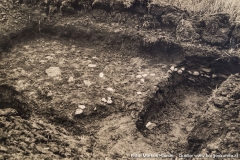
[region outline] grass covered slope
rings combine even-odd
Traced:
[[[220,13],[222,12],[230,14],[231,18],[231,21],[240,21],[240,1],[238,0],[164,0],[167,2],[171,5],[173,5],[186,10],[195,14],[205,14]],[[161,0],[153,0],[157,2],[163,1]]]

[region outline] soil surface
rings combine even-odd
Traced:
[[[238,159],[240,154],[239,123],[240,116],[239,107],[239,81],[240,63],[238,45],[240,41],[237,32],[239,25],[229,22],[228,14],[218,14],[199,17],[193,16],[177,8],[164,3],[160,4],[148,1],[93,1],[40,1],[0,1],[0,120],[0,159],[128,159]]]

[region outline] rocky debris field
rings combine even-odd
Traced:
[[[220,14],[201,16],[193,16],[186,12],[162,2],[157,3],[148,1],[104,1],[100,0],[92,1],[75,0],[71,1],[33,1],[6,1],[0,1],[0,20],[1,24],[0,39],[0,159],[126,159],[139,158],[144,159],[143,153],[154,154],[156,159],[199,159],[192,156],[197,154],[208,155],[216,154],[221,155],[231,154],[235,160],[239,151],[238,132],[239,106],[238,99],[240,62],[238,49],[239,39],[238,30],[240,25],[230,22],[228,14]],[[183,153],[193,155],[184,157],[178,156]]]

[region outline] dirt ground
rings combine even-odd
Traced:
[[[151,14],[147,14],[142,2],[139,8],[139,0],[128,10],[125,5],[113,4],[114,11],[108,11],[108,2],[99,2],[89,8],[89,1],[50,1],[0,1],[0,102],[0,159],[111,159],[207,159],[238,159],[240,153],[239,126],[239,74],[240,68],[239,51],[236,47],[239,40],[236,35],[234,42],[226,41],[226,29],[231,28],[226,15],[217,16],[219,24],[214,34],[207,36],[215,23],[216,15],[200,21],[206,23],[209,30],[199,27],[191,17],[186,21],[193,22],[180,21],[184,16],[189,17],[185,12],[167,5],[159,6],[152,4]],[[193,36],[189,39],[189,33],[201,36]],[[181,22],[180,26],[177,21]]]

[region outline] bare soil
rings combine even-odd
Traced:
[[[238,37],[235,37],[234,45],[230,40],[225,41],[226,33],[221,31],[231,26],[224,15],[219,20],[218,32],[206,38],[211,29],[215,17],[205,20],[209,30],[205,31],[202,25],[196,33],[205,37],[192,39],[183,38],[188,31],[181,30],[182,26],[177,23],[181,18],[190,16],[185,12],[167,5],[159,6],[152,4],[151,14],[146,13],[146,4],[134,3],[132,8],[128,9],[117,3],[113,11],[108,7],[108,1],[99,3],[92,8],[86,1],[63,1],[56,3],[37,1],[10,2],[0,1],[1,27],[0,38],[0,159],[132,159],[144,159],[152,153],[152,159],[201,159],[193,157],[198,154],[209,155],[224,155],[231,154],[233,159],[238,159],[237,154],[240,154],[239,145],[239,79],[240,63],[237,49]],[[194,20],[192,28],[188,28],[192,34],[197,25]],[[184,32],[176,34],[176,28]],[[227,159],[211,157],[207,159]],[[189,23],[182,22],[183,26]]]

